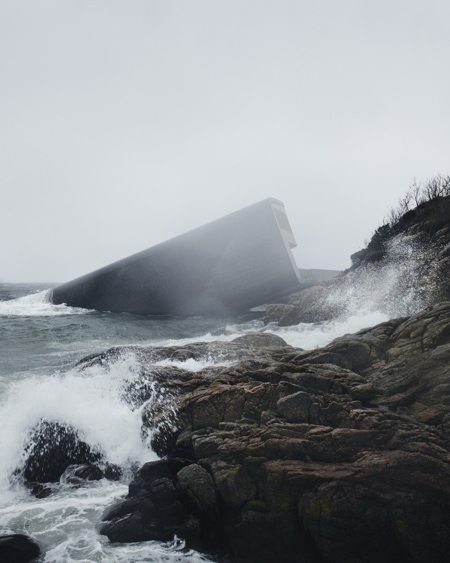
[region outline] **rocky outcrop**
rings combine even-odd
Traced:
[[[104,478],[115,480],[119,478],[121,474],[120,468],[107,462],[103,457],[102,453],[92,448],[80,438],[77,431],[69,425],[58,422],[41,421],[33,430],[28,444],[25,451],[23,467],[18,469],[16,473],[21,475],[35,496],[44,497],[51,493],[51,488],[38,486],[42,484],[59,482],[60,478],[69,468],[74,469],[67,478],[73,482],[84,480],[98,480]]]
[[[332,304],[327,302],[329,291],[336,286],[338,280],[330,280],[330,281],[319,283],[295,293],[290,296],[282,303],[269,304],[266,308],[265,323],[275,322],[280,326],[290,326],[302,323],[310,323],[326,321],[332,319],[338,312]]]
[[[280,326],[289,326],[301,323],[320,322],[348,313],[348,306],[352,306],[358,299],[358,293],[362,293],[361,300],[369,301],[374,290],[382,293],[377,304],[377,310],[387,312],[392,318],[393,314],[410,314],[430,305],[450,299],[450,195],[423,202],[400,217],[394,223],[384,225],[377,229],[367,247],[352,255],[352,267],[336,279],[321,283],[293,294],[282,302],[268,305],[266,311],[266,323],[275,322]],[[403,310],[394,312],[400,301],[403,305]]]
[[[286,346],[272,346],[213,373],[177,374],[170,382],[171,424],[161,425],[161,412],[151,403],[144,410],[144,422],[154,428],[154,443],[165,460],[144,466],[136,480],[130,484],[128,498],[107,512],[102,530],[113,541],[139,541],[149,539],[166,539],[172,532],[187,539],[187,544],[214,554],[226,554],[235,562],[418,562],[450,561],[450,301],[434,306],[410,318],[401,318],[337,339],[325,348],[306,352]]]
[[[222,358],[226,363],[235,362],[243,358],[260,357],[270,357],[271,349],[288,346],[281,338],[273,334],[244,335],[227,344],[219,342],[193,344],[182,347],[146,347],[128,346],[113,348],[103,353],[88,356],[77,362],[81,369],[116,361],[123,355],[132,352],[137,355],[142,369],[136,380],[131,381],[129,387],[124,386],[123,392],[129,402],[135,407],[140,407],[153,396],[152,410],[145,413],[147,427],[158,427],[160,431],[152,440],[156,449],[163,447],[171,427],[170,416],[166,409],[167,403],[182,385],[186,389],[190,386],[196,386],[191,373],[174,366],[153,366],[154,362],[169,360],[184,361],[191,359],[202,360],[213,356],[218,362]],[[122,476],[122,469],[116,465],[109,463],[102,452],[86,443],[75,428],[63,422],[42,420],[32,429],[25,448],[22,467],[16,468],[15,477],[20,476],[35,496],[43,498],[52,493],[53,488],[44,484],[58,483],[63,476],[66,483],[77,485],[85,481],[104,479],[117,480]],[[211,367],[202,374],[213,375],[222,368]],[[155,385],[165,391],[155,395]],[[146,366],[152,363],[151,374]],[[148,431],[144,428],[143,433]]]
[[[450,302],[445,302],[429,308],[410,318],[393,320],[370,329],[361,331],[355,335],[348,335],[337,339],[324,349],[303,354],[305,361],[320,361],[324,354],[335,354],[337,361],[346,361],[346,366],[363,376],[365,383],[359,391],[366,405],[393,410],[407,414],[420,422],[435,426],[446,432],[450,429],[447,425],[450,408]]]
[[[180,496],[175,477],[191,462],[183,460],[171,459],[170,460],[147,463],[140,469],[137,476],[129,486],[129,494],[127,500],[111,507],[104,513],[103,518],[105,522],[100,531],[114,542],[135,542],[153,540],[167,541],[172,539],[175,535],[183,537],[191,547],[201,548],[201,528],[198,520],[187,507]]]

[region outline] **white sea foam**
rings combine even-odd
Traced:
[[[213,358],[207,358],[199,360],[191,358],[183,361],[167,359],[159,361],[154,364],[157,366],[171,366],[176,367],[192,372],[198,372],[204,369],[211,367],[224,367],[233,365],[233,362],[229,361],[221,360]]]
[[[77,562],[125,563],[143,561],[155,563],[173,563],[182,561],[186,563],[207,563],[208,559],[192,551],[182,550],[185,544],[177,539],[166,544],[155,542],[146,542],[118,545],[111,545],[106,537],[98,535],[96,528],[105,508],[128,492],[125,484],[102,481],[88,483],[84,488],[62,488],[58,494],[42,500],[32,498],[24,499],[20,504],[14,503],[0,510],[0,527],[4,533],[32,533],[35,540],[39,542],[45,552],[42,561],[46,563]]]
[[[0,452],[0,503],[4,494],[8,503],[9,498],[10,475],[16,468],[21,466],[25,448],[30,439],[30,433],[35,425],[41,420],[61,422],[70,425],[78,431],[82,439],[90,445],[99,448],[109,462],[124,466],[134,462],[143,463],[157,457],[141,440],[141,409],[124,399],[124,387],[132,386],[137,377],[138,367],[134,355],[130,353],[108,366],[93,366],[83,370],[75,368],[65,373],[48,376],[31,377],[17,382],[9,388],[3,397],[0,412]]]
[[[336,338],[345,334],[356,332],[360,330],[374,325],[389,320],[389,316],[383,313],[375,311],[363,314],[339,318],[335,320],[321,323],[308,324],[304,323],[294,326],[281,328],[277,327],[269,328],[267,332],[272,332],[283,338],[290,345],[308,350],[327,345]]]
[[[196,552],[184,549],[184,543],[176,540],[167,544],[155,542],[143,542],[118,546],[109,543],[107,538],[98,534],[97,527],[104,509],[127,492],[127,485],[105,481],[91,482],[78,489],[62,482],[49,498],[41,500],[33,498],[18,484],[11,486],[11,475],[23,463],[24,451],[32,436],[32,429],[40,420],[57,421],[74,427],[85,442],[101,450],[108,461],[125,467],[135,462],[141,464],[158,458],[142,438],[141,431],[143,402],[134,400],[133,386],[142,389],[141,366],[134,352],[128,352],[112,362],[86,367],[75,367],[66,372],[48,376],[31,376],[25,380],[17,381],[7,389],[1,399],[0,410],[0,452],[0,527],[4,533],[30,533],[44,548],[43,562],[52,563],[81,561],[127,563],[131,561],[151,561],[155,563],[169,563],[173,562],[200,563],[209,560]],[[159,400],[157,395],[147,400]]]
[[[380,263],[357,269],[332,286],[324,302],[317,306],[323,308],[325,312],[332,311],[334,318],[325,322],[305,324],[282,328],[270,324],[265,330],[279,335],[290,345],[307,349],[311,349],[326,345],[334,339],[348,333],[353,333],[391,319],[416,313],[427,306],[431,283],[426,274],[427,250],[405,236],[398,236],[389,243],[385,260]]]
[[[236,337],[236,334],[229,333],[215,334],[209,332],[198,336],[182,338],[178,339],[164,339],[152,340],[150,343],[153,345],[168,347],[173,346],[183,346],[199,342],[204,343],[208,343],[218,341],[224,342],[228,342],[232,340]]]
[[[52,290],[50,289],[27,295],[13,300],[0,301],[0,316],[22,317],[53,316],[80,314],[86,314],[89,310],[80,308],[70,307],[64,304],[54,305],[51,300]]]

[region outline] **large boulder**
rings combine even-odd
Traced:
[[[25,453],[25,460],[22,468],[17,471],[22,475],[26,483],[33,485],[32,491],[37,496],[46,496],[47,488],[43,491],[41,487],[35,487],[35,483],[52,483],[59,482],[61,477],[69,468],[73,469],[68,477],[69,480],[96,480],[104,478],[115,480],[120,478],[122,471],[118,466],[108,463],[101,452],[90,446],[81,439],[77,430],[67,424],[55,421],[48,421],[42,420],[33,428]]]
[[[23,534],[0,535],[0,561],[7,563],[28,563],[33,561],[40,556],[41,552],[39,545],[34,540],[28,536]]]
[[[193,547],[202,548],[200,523],[193,513],[188,509],[180,487],[176,484],[176,474],[191,463],[183,460],[172,459],[147,463],[139,471],[136,478],[130,483],[128,498],[124,501],[120,501],[111,507],[104,513],[102,518],[104,522],[100,529],[100,533],[107,536],[113,542],[134,542],[154,540],[167,541],[172,539],[174,535],[184,538]]]

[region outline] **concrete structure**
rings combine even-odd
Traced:
[[[271,301],[298,290],[304,285],[311,285],[311,280],[305,280],[307,284],[302,284],[302,277],[295,263],[291,250],[296,244],[282,202],[269,198],[107,266],[74,280],[54,288],[52,300],[56,304],[66,303],[71,306],[114,312],[125,312],[147,315],[212,315],[243,311]]]
[[[302,286],[308,285],[312,285],[316,283],[327,281],[336,278],[343,272],[338,270],[318,269],[299,269],[301,280]]]

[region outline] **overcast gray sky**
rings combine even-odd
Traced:
[[[0,277],[5,281],[66,281],[269,196],[283,200],[298,244],[295,254],[299,267],[343,269],[350,265],[349,255],[361,248],[416,177],[420,182],[438,173],[449,174],[450,124],[450,2],[446,0],[126,0],[0,0]]]

